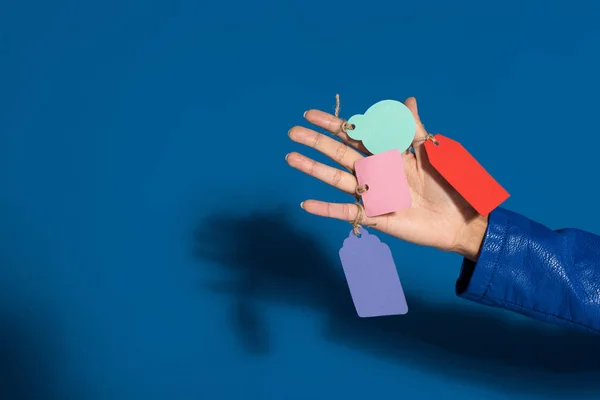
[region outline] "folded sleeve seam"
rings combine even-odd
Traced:
[[[489,279],[485,288],[480,297],[482,299],[487,296],[487,294],[490,288],[498,267],[498,260],[503,250],[505,241],[508,233],[508,228],[509,222],[507,218],[504,222],[504,227],[501,238],[500,243],[501,248],[497,251],[494,257],[492,264],[492,270]]]

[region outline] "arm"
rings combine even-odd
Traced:
[[[455,190],[440,175],[430,163],[424,144],[429,135],[419,117],[416,100],[410,97],[405,103],[413,114],[417,127],[412,145],[414,152],[405,154],[404,168],[411,191],[412,207],[398,212],[366,219],[358,206],[313,200],[302,202],[302,208],[311,214],[369,225],[387,234],[409,242],[446,251],[454,251],[464,256],[465,260],[457,286],[458,296],[491,306],[505,308],[537,319],[600,333],[600,237],[575,229],[553,231],[522,216],[503,209],[497,209],[487,218],[481,218]],[[304,114],[307,121],[337,136],[344,144],[311,129],[296,126],[288,132],[289,137],[296,142],[316,149],[342,166],[344,170],[330,167],[297,153],[291,153],[285,158],[290,165],[349,194],[355,195],[358,182],[353,172],[355,163],[363,158],[362,153],[370,155],[361,142],[351,139],[342,128],[346,122],[336,116],[316,110],[310,110]]]
[[[503,308],[543,321],[593,332],[600,333],[600,236],[576,229],[564,229],[555,231],[508,210],[498,208],[490,214],[479,253],[476,262],[465,257],[459,279],[456,284],[456,292],[460,297],[489,306]]]

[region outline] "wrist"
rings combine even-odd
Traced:
[[[488,217],[477,216],[466,223],[460,232],[457,241],[456,252],[465,258],[474,262],[477,262],[486,232],[488,224]]]

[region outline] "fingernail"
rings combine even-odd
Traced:
[[[308,111],[305,111],[303,115],[304,119]]]
[[[304,203],[305,202],[301,202],[300,205],[301,208],[304,209],[303,205]]]
[[[288,154],[286,154],[285,159],[287,162],[288,157],[290,154],[289,152]]]
[[[289,136],[292,129],[291,129],[289,130],[288,131],[288,136]]]

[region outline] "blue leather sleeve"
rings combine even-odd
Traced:
[[[600,236],[576,229],[563,229],[554,231],[521,215],[499,207],[490,214],[488,227],[477,264],[465,259],[456,286],[457,293],[460,297],[489,306],[503,308],[537,319],[559,325],[577,328],[593,332],[600,333]]]

